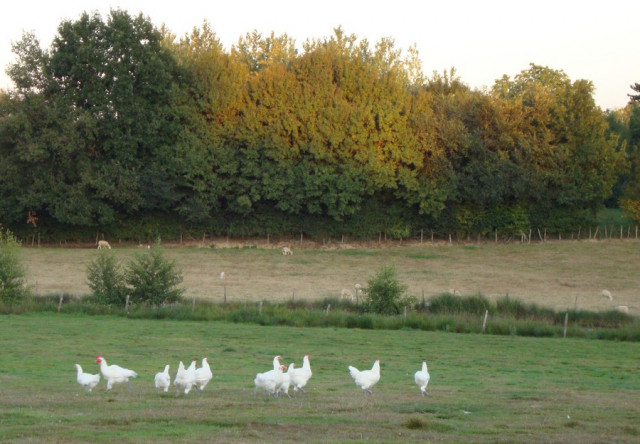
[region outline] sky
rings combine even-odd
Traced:
[[[404,55],[412,44],[418,48],[424,74],[429,75],[454,68],[462,82],[475,89],[489,88],[504,75],[512,77],[529,68],[530,62],[562,71],[573,81],[583,79],[593,82],[595,103],[603,110],[621,108],[627,104],[631,84],[640,83],[640,0],[581,1],[567,0],[540,0],[527,2],[515,0],[325,0],[318,2],[299,0],[212,0],[204,1],[182,0],[177,3],[154,0],[28,0],[5,2],[0,17],[0,89],[8,89],[13,86],[5,71],[15,59],[11,49],[12,43],[20,40],[25,31],[34,32],[42,48],[49,48],[62,20],[77,20],[83,12],[99,12],[105,21],[110,9],[123,9],[134,15],[141,13],[159,28],[163,24],[179,38],[207,21],[228,51],[244,34],[256,30],[266,36],[273,32],[277,35],[287,34],[301,51],[305,40],[329,38],[337,26],[361,40],[366,39],[372,46],[382,38],[391,38]]]

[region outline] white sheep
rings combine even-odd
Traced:
[[[354,298],[353,294],[349,289],[343,288],[341,291],[341,299],[344,300],[348,300],[349,302],[353,302]]]
[[[461,296],[461,292],[459,290],[455,289],[449,289],[449,294],[453,295],[454,296]]]
[[[615,309],[617,311],[624,314],[628,314],[629,312],[629,307],[627,306],[616,306]]]
[[[220,274],[220,280],[224,280],[226,276],[224,271],[223,270]]]
[[[602,289],[601,295],[602,297],[611,301],[613,300],[613,297],[610,291],[605,289],[603,291]]]
[[[286,256],[287,255],[293,255],[293,253],[291,249],[290,248],[285,246],[285,247],[282,248],[282,254]]]
[[[99,240],[98,243],[97,249],[99,249],[106,248],[111,249],[111,247],[108,241],[104,240]]]

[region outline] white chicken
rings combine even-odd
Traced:
[[[132,370],[121,367],[117,365],[108,365],[106,360],[100,355],[96,357],[96,361],[100,366],[100,371],[102,375],[107,381],[107,391],[110,391],[113,385],[126,382],[131,390],[132,388],[129,379],[134,378],[138,376],[136,372]]]
[[[178,370],[176,376],[174,380],[174,384],[178,390],[177,394],[182,389],[185,395],[188,394],[193,387],[196,383],[196,364],[197,358],[194,358],[189,367],[185,369],[184,364],[180,361]]]
[[[414,378],[415,382],[420,388],[422,396],[428,395],[426,388],[429,382],[430,378],[429,371],[428,373],[427,364],[424,360],[422,364],[422,369],[416,372]]]
[[[155,385],[156,389],[162,389],[165,393],[168,392],[171,382],[169,371],[170,365],[166,364],[163,372],[156,373],[154,380]]]
[[[94,387],[99,383],[100,379],[100,374],[92,374],[83,372],[82,367],[78,364],[73,365],[77,371],[77,381],[87,392],[91,392]]]
[[[374,395],[371,389],[380,379],[380,361],[381,360],[377,359],[370,370],[359,371],[356,367],[348,366],[349,371],[357,386],[361,387],[365,396],[368,392],[370,395]]]
[[[197,390],[201,393],[212,378],[212,373],[210,367],[208,363],[208,358],[206,355],[202,360],[202,367],[195,370],[195,383]]]
[[[292,398],[289,394],[289,390],[291,383],[291,371],[294,367],[294,363],[291,363],[288,368],[287,372],[283,372],[282,376],[282,383],[279,388],[277,393],[278,397],[281,393],[284,393],[287,397]],[[282,369],[283,371],[287,367],[283,366]]]
[[[261,388],[274,396],[276,396],[283,382],[283,371],[287,367],[280,365],[281,356],[275,356],[273,362],[273,370],[257,374],[254,380],[255,387],[254,391],[254,395],[256,394],[258,389]]]
[[[311,377],[312,373],[310,365],[309,354],[305,354],[303,358],[303,364],[302,368],[295,368],[295,364],[291,364],[288,370],[291,380],[291,384],[294,390],[295,395],[299,389],[306,394],[304,388]]]

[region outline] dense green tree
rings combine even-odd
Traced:
[[[513,101],[519,106],[513,110],[520,116],[510,117],[517,125],[514,129],[517,138],[516,155],[520,164],[530,178],[528,202],[535,222],[541,224],[561,214],[578,216],[581,211],[588,210],[594,214],[611,192],[618,171],[624,167],[624,157],[616,149],[616,140],[606,137],[607,124],[602,114],[593,101],[593,86],[590,82],[581,80],[572,83],[563,72],[531,64],[529,70],[522,72],[512,80],[505,77],[494,84],[493,95]]]
[[[17,191],[13,214],[23,214],[28,208],[61,223],[88,226],[114,223],[118,214],[138,214],[145,211],[166,211],[177,197],[174,188],[171,147],[181,129],[175,120],[171,106],[174,93],[174,79],[179,75],[172,57],[162,45],[161,34],[141,15],[134,18],[124,11],[112,10],[106,22],[98,15],[83,14],[78,21],[64,21],[59,27],[50,50],[45,52],[38,49],[38,42],[27,34],[17,46],[18,62],[8,70],[17,86],[10,115],[2,125],[3,150],[18,166],[22,177],[14,177],[5,189]]]
[[[85,229],[117,229],[120,237],[155,236],[165,227],[191,228],[221,234],[287,234],[304,231],[320,236],[344,233],[369,236],[381,232],[403,238],[426,228],[441,234],[484,235],[496,230],[511,237],[536,226],[562,232],[595,215],[617,180],[629,203],[635,199],[635,160],[640,116],[631,103],[625,115],[603,114],[594,104],[592,83],[583,80],[571,81],[564,72],[533,65],[513,78],[503,77],[488,91],[470,90],[452,69],[424,77],[415,46],[404,57],[391,38],[371,44],[337,28],[330,37],[305,42],[300,53],[290,36],[248,32],[227,52],[207,22],[179,40],[166,29],[156,30],[148,19],[114,9],[104,21],[98,14],[84,14],[76,21],[63,21],[50,48],[44,51],[31,33],[13,46],[19,61],[8,69],[16,89],[0,94],[0,217],[13,226],[22,226],[29,211],[37,211],[39,228],[59,224]],[[632,159],[631,173],[624,176],[627,155]]]

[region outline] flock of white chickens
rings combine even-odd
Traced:
[[[304,388],[312,376],[309,355],[303,356],[303,366],[296,369],[294,362],[287,367],[281,364],[282,356],[276,356],[273,360],[273,369],[256,375],[254,382],[255,386],[254,395],[261,389],[275,397],[283,395],[290,397],[289,390],[292,386],[295,395],[299,391],[306,393]],[[74,364],[77,372],[77,382],[89,393],[99,383],[101,376],[107,381],[107,391],[111,391],[112,385],[126,382],[131,390],[130,379],[138,376],[135,371],[115,365],[108,365],[104,357],[98,355],[95,360],[100,366],[100,373],[96,374],[85,373],[79,364]],[[181,360],[174,381],[178,395],[181,391],[186,395],[195,387],[201,394],[213,376],[209,365],[207,355],[202,360],[202,365],[198,369],[196,357],[186,369]],[[377,359],[370,370],[359,370],[351,365],[347,367],[356,385],[362,389],[364,395],[373,395],[372,388],[380,379],[380,360]],[[414,381],[419,386],[422,396],[428,395],[426,389],[430,378],[426,361],[423,361],[421,370],[415,372]],[[172,382],[169,372],[170,365],[166,365],[163,372],[156,373],[154,380],[155,388],[167,393]]]

